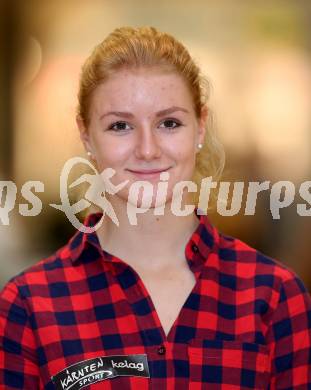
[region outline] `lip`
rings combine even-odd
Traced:
[[[140,178],[152,179],[153,178],[158,178],[162,172],[165,172],[169,170],[169,168],[164,168],[166,169],[161,169],[143,170],[135,170],[127,169],[129,172]]]

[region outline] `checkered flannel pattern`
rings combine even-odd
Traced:
[[[96,232],[87,234],[79,231],[58,251],[10,280],[1,292],[0,305],[0,389],[54,389],[51,377],[70,365],[83,360],[105,355],[147,354],[150,378],[126,376],[107,379],[87,387],[94,389],[231,389],[311,389],[310,351],[311,299],[301,281],[294,272],[239,240],[221,233],[212,225],[207,216],[199,216],[200,224],[185,246],[186,259],[196,278],[197,282],[167,336],[162,328],[150,296],[138,274],[122,260],[102,250]],[[84,225],[93,226],[99,219],[102,213],[94,213],[85,218]]]

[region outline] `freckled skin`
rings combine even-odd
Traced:
[[[197,143],[203,142],[205,131],[205,124],[203,120],[198,120],[193,109],[192,97],[184,80],[176,73],[170,73],[159,70],[148,70],[143,68],[138,70],[121,70],[110,77],[107,81],[96,88],[91,100],[90,115],[90,123],[87,133],[81,124],[77,122],[80,129],[81,138],[87,150],[91,151],[97,163],[99,172],[109,167],[113,168],[116,173],[111,181],[116,185],[128,179],[129,184],[116,195],[120,199],[126,202],[128,198],[129,186],[138,179],[128,170],[151,169],[167,169],[170,174],[167,198],[166,202],[171,200],[174,184],[182,180],[191,180],[195,165],[195,157],[197,150]],[[156,117],[155,113],[173,106],[181,107],[190,112],[176,111],[161,117]],[[105,113],[111,111],[131,112],[134,117],[128,118],[112,115],[99,119]],[[109,130],[110,125],[119,121],[126,122],[127,130],[122,132]],[[163,121],[171,119],[183,125],[170,129]],[[152,202],[154,206],[155,191]],[[157,185],[153,180],[152,184]]]

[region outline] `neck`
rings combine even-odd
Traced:
[[[144,213],[137,215],[137,225],[131,224],[127,213],[127,208],[120,204],[114,204],[113,206],[119,221],[119,226],[113,223],[109,217],[105,217],[103,223],[97,232],[100,243],[103,249],[111,254],[120,258],[126,262],[143,268],[154,269],[164,268],[168,266],[168,260],[170,266],[177,266],[181,263],[185,263],[184,249],[186,244],[199,224],[199,220],[194,212],[189,215],[184,217],[174,215],[171,210],[170,204],[166,204],[164,215],[154,215],[154,209],[150,209]]]

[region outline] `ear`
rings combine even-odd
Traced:
[[[206,128],[208,115],[208,108],[206,105],[202,107],[201,114],[199,121],[198,134],[198,143],[204,143],[205,136],[206,132]]]
[[[91,146],[89,133],[84,124],[84,122],[80,115],[77,115],[76,118],[76,123],[80,133],[80,138],[82,142],[84,145],[86,152],[88,151],[92,152],[92,148]]]

